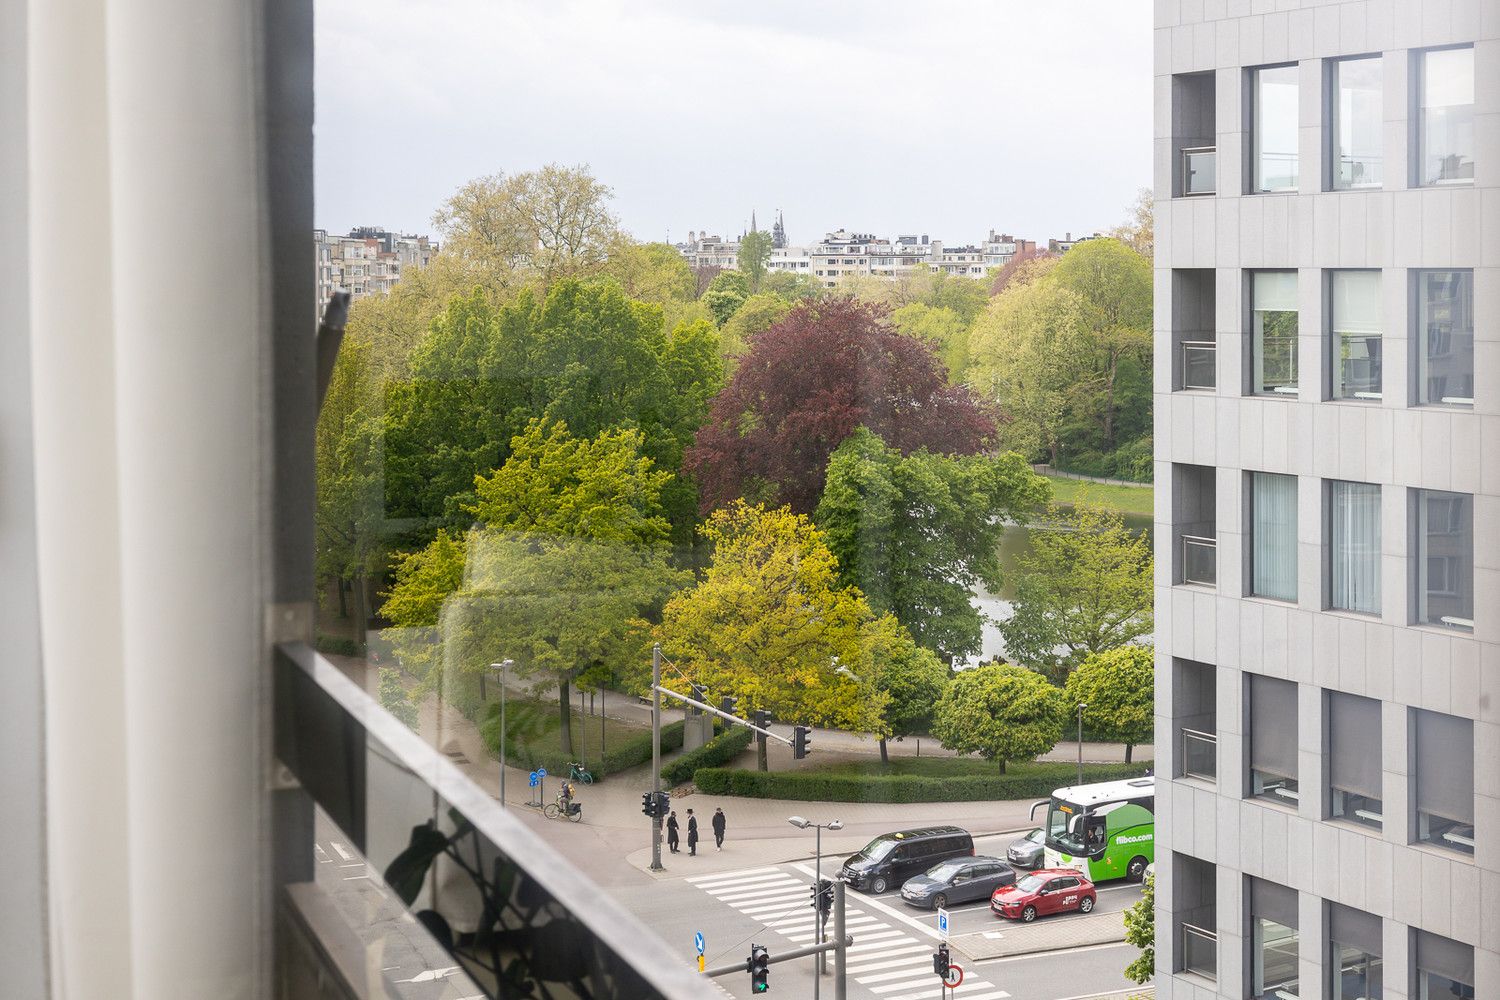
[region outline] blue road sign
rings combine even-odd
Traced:
[[[937,915],[938,929],[944,940],[947,940],[949,929],[949,915],[946,909],[938,908]]]
[[[545,767],[537,769],[536,773],[539,778],[545,778],[547,774]]]
[[[702,932],[695,932],[694,939],[694,943],[698,954],[702,956],[705,952],[705,939]]]
[[[538,772],[534,771],[529,773],[529,785],[532,787],[536,787],[539,782],[539,776]]]

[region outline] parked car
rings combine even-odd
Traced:
[[[1078,871],[1069,869],[1041,869],[1022,876],[1014,885],[996,890],[991,899],[991,909],[996,915],[1029,923],[1038,917],[1075,910],[1086,914],[1093,910],[1098,899],[1092,882]]]
[[[900,890],[903,901],[911,905],[929,909],[946,907],[951,904],[990,898],[996,889],[1016,883],[1017,873],[1012,866],[999,858],[980,856],[957,858],[942,862],[927,871],[906,881]]]
[[[939,862],[959,857],[972,857],[974,853],[973,837],[966,831],[955,826],[941,826],[890,833],[876,837],[859,852],[844,861],[840,874],[843,881],[855,889],[875,894],[884,893],[891,885],[901,885],[914,876],[925,872]]]
[[[1035,828],[1021,838],[1013,842],[1007,850],[1007,861],[1015,868],[1034,869],[1042,867],[1044,856],[1044,834],[1041,828]]]

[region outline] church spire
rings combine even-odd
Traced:
[[[773,226],[772,235],[772,244],[774,248],[780,249],[787,247],[787,242],[783,217],[780,209],[778,209],[776,221]]]

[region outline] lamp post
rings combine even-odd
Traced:
[[[1078,706],[1078,724],[1077,737],[1078,749],[1077,772],[1077,784],[1081,786],[1083,783],[1083,748],[1082,731],[1083,711],[1087,704],[1081,702]]]
[[[842,829],[843,825],[841,821],[836,819],[826,823],[816,823],[799,816],[792,816],[787,820],[790,824],[801,829],[814,828],[816,832],[815,851],[815,865],[816,875],[814,887],[815,944],[823,944],[823,927],[822,914],[816,905],[821,889],[822,878],[821,873],[821,833],[824,828],[834,831]],[[818,974],[814,980],[814,999],[818,997],[819,977],[826,972],[826,956],[822,953],[818,954]]]
[[[499,663],[492,663],[489,667],[500,675],[500,727],[499,750],[500,761],[499,784],[499,799],[501,806],[505,809],[506,757],[506,684],[509,669],[514,665],[513,660],[507,658]]]

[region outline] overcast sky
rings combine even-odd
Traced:
[[[755,209],[763,229],[781,208],[792,243],[809,242],[838,227],[889,235],[918,232],[954,244],[980,240],[990,228],[1037,239],[1106,228],[1123,219],[1136,191],[1151,182],[1151,4],[1141,0],[575,0],[317,0],[317,225],[341,233],[361,223],[429,234],[434,210],[461,183],[478,175],[526,170],[549,162],[586,165],[615,191],[614,210],[636,238],[683,240],[690,229],[738,235]]]

